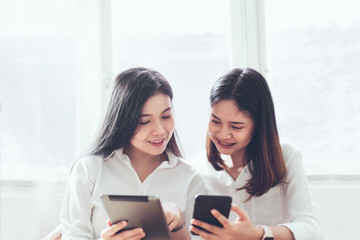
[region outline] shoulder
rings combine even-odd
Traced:
[[[190,162],[190,161],[184,159],[184,158],[176,156],[171,152],[169,151],[165,152],[167,153],[169,161],[168,163],[170,168],[172,168],[176,169],[177,172],[185,174],[189,174],[189,175],[193,174],[197,174],[198,172]]]
[[[177,167],[183,170],[189,174],[190,175],[195,174],[199,174],[199,172],[195,166],[188,160],[186,160],[182,158],[178,158]]]
[[[200,172],[203,168],[204,167],[204,163],[207,163],[203,160],[206,160],[206,152],[203,152],[196,154],[192,156],[188,159],[186,161],[190,166]]]
[[[301,152],[289,144],[282,144],[281,146],[282,152],[284,159],[286,165],[298,164],[302,164],[302,156]]]
[[[291,180],[289,179],[296,179],[305,178],[305,173],[303,165],[302,155],[300,151],[296,149],[292,146],[288,144],[284,144],[283,143],[282,148],[284,159],[286,166],[286,172],[287,170],[286,177],[286,181],[290,182]]]
[[[95,168],[96,170],[98,167],[102,160],[103,162],[103,158],[102,156],[92,155],[86,155],[77,160],[74,165],[73,168],[82,168],[90,170]]]
[[[197,194],[206,192],[205,187],[203,176],[201,174],[188,160],[180,159],[179,157],[177,165],[178,169],[175,174],[181,179],[183,185],[187,185],[190,192],[196,193]],[[191,193],[190,196],[192,196]]]
[[[199,172],[202,177],[207,178],[211,176],[218,176],[218,173],[213,167],[210,163],[207,158],[206,151],[204,151],[202,152],[197,154],[190,158],[189,163],[189,164]]]
[[[77,178],[85,178],[89,180],[96,179],[101,164],[103,160],[103,156],[92,155],[88,155],[83,157],[82,157],[75,162],[71,170],[71,175]]]

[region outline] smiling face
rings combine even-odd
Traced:
[[[135,151],[139,151],[146,154],[154,156],[161,155],[165,150],[168,143],[170,139],[173,134],[174,128],[174,121],[172,113],[171,100],[169,96],[161,93],[157,93],[150,97],[145,103],[143,107],[136,131],[130,141],[131,146]]]
[[[247,114],[239,110],[234,100],[221,100],[213,105],[211,109],[211,113],[208,130],[210,138],[214,143],[218,151],[222,154],[231,155],[233,160],[239,155],[242,161],[246,148],[251,141],[254,128],[254,123],[251,117]]]

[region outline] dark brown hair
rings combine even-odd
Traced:
[[[271,188],[282,182],[286,173],[286,167],[281,149],[276,122],[273,102],[269,88],[266,81],[262,75],[253,69],[248,68],[243,70],[238,68],[232,70],[217,80],[211,90],[210,97],[211,106],[222,100],[234,100],[240,110],[251,117],[254,123],[254,130],[252,138],[249,144],[246,148],[243,166],[247,165],[252,175],[251,179],[242,187],[238,190],[244,189],[250,194],[250,198],[254,196],[261,196]],[[207,156],[209,161],[216,170],[223,170],[224,162],[213,141],[207,135]]]
[[[167,80],[158,72],[153,70],[140,67],[126,70],[118,75],[115,80],[115,85],[112,93],[107,111],[101,128],[99,132],[95,143],[89,154],[94,155],[101,155],[105,158],[111,154],[115,150],[128,144],[137,127],[143,106],[149,97],[153,96],[155,93],[160,92],[169,96],[171,100],[173,97],[172,89]],[[181,157],[182,155],[176,140],[176,132],[175,130],[167,145],[166,149],[171,151],[176,157]]]

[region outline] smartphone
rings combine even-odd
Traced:
[[[221,227],[223,227],[223,225],[211,214],[211,210],[214,209],[218,210],[221,214],[227,218],[229,217],[230,210],[232,201],[232,199],[230,196],[222,195],[198,195],[195,197],[195,201],[193,214],[193,218],[204,222]],[[195,227],[204,231],[208,231],[204,229],[195,225],[192,225]],[[194,235],[198,235],[196,233],[192,232],[190,232]]]

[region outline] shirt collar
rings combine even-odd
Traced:
[[[115,153],[117,150],[114,151],[109,155],[102,160],[106,160],[112,158]]]
[[[164,161],[159,165],[162,166],[165,168],[171,168],[175,167],[176,163],[177,164],[179,160],[179,158],[174,155],[170,150],[167,150],[166,153],[168,157],[168,161]]]
[[[217,175],[218,183],[224,186],[228,186],[237,189],[243,187],[247,182],[247,181],[251,179],[251,174],[248,167],[250,166],[246,165],[242,170],[236,180],[235,180],[231,177],[229,173],[224,170],[218,171],[214,170],[216,175]]]

